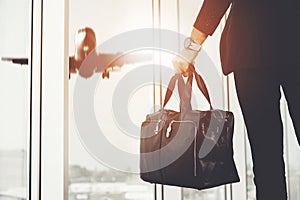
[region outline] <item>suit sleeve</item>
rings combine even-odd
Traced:
[[[229,6],[232,2],[232,0],[204,0],[203,4],[198,15],[194,24],[194,28],[208,35],[212,35],[217,27],[220,21],[227,10]]]

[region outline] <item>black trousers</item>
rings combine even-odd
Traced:
[[[257,69],[238,70],[234,72],[237,93],[247,129],[248,137],[250,143],[253,163],[254,179],[256,187],[256,192],[257,200],[287,200],[287,195],[285,169],[283,154],[283,127],[280,112],[280,97],[281,99],[280,87],[281,85],[288,103],[289,113],[292,119],[299,145],[300,143],[300,64],[297,70],[296,66],[290,70],[279,69],[275,68],[263,69],[255,68]]]

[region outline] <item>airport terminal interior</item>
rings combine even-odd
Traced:
[[[59,200],[132,200],[255,200],[255,189],[253,178],[251,154],[246,131],[236,94],[233,73],[225,77],[222,73],[219,54],[219,41],[227,16],[224,16],[214,34],[208,38],[201,50],[199,65],[195,66],[199,72],[206,79],[214,108],[233,111],[235,117],[233,142],[234,158],[240,178],[240,182],[202,190],[149,183],[142,180],[139,175],[139,129],[147,114],[160,109],[169,78],[173,74],[172,61],[174,54],[169,48],[165,50],[159,34],[156,39],[161,48],[149,48],[149,46],[134,46],[136,41],[155,29],[171,35],[182,37],[189,36],[203,0],[45,0],[0,0],[0,91],[1,95],[0,106],[0,200],[54,199]],[[125,52],[130,57],[144,55],[145,60],[135,60],[128,62],[119,62],[106,68],[92,69],[88,75],[80,74],[79,70],[71,70],[70,58],[74,57],[80,36],[79,31],[87,27],[91,28],[95,33],[96,50],[98,54],[109,55],[120,55]],[[289,200],[300,200],[300,151],[283,94],[281,100],[281,113],[284,129],[284,152]],[[192,99],[193,109],[208,110],[209,106],[199,91],[194,91]],[[102,137],[90,135],[88,128],[82,131],[82,125],[93,121]],[[178,109],[178,99],[175,94],[168,105],[170,109]],[[141,69],[148,66],[148,73],[141,73]],[[122,166],[115,163],[111,160],[121,161]],[[122,152],[116,153],[107,146]],[[175,47],[180,39],[173,42]],[[89,89],[94,89],[89,97]],[[91,116],[81,116],[82,112]],[[131,162],[131,156],[137,159]],[[149,61],[147,55],[152,55]]]

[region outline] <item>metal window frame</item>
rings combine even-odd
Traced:
[[[29,66],[31,67],[30,96],[30,132],[28,140],[28,156],[29,160],[28,164],[27,195],[27,199],[31,200],[48,199],[68,199],[68,66],[68,47],[67,43],[68,33],[68,0],[32,0],[31,5],[32,12],[31,21],[31,33]]]

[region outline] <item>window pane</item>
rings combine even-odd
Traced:
[[[78,81],[87,84],[97,76],[100,77],[94,96],[95,100],[94,109],[98,127],[100,127],[103,133],[108,140],[112,144],[126,151],[133,152],[138,155],[139,147],[139,139],[133,138],[136,141],[127,143],[126,137],[118,125],[115,118],[112,103],[114,93],[118,86],[119,82],[138,66],[133,63],[122,66],[110,73],[109,79],[102,79],[98,72],[86,79],[78,75],[78,71],[70,74],[69,95],[70,114],[69,151],[69,199],[75,200],[80,199],[122,200],[150,200],[154,199],[154,186],[142,181],[137,174],[123,172],[108,163],[104,163],[94,158],[89,152],[89,148],[85,148],[80,137],[80,133],[75,119],[76,115],[74,107],[76,100],[75,94],[77,90]],[[110,1],[102,0],[89,0],[85,1],[77,0],[70,0],[70,23],[69,30],[70,36],[69,40],[70,56],[73,57],[75,50],[75,45],[74,41],[78,39],[75,35],[78,30],[85,27],[89,27],[93,29],[96,35],[97,44],[97,54],[103,53],[114,54],[123,51],[117,47],[113,48],[109,51],[101,49],[101,45],[109,40],[113,37],[125,32],[141,28],[150,28],[152,25],[152,0],[114,0]],[[152,87],[147,87],[132,93],[128,101],[128,110],[132,123],[136,126],[140,126],[141,122],[145,117],[153,106],[152,97]],[[110,155],[116,159],[123,159],[120,155],[116,156],[101,145],[102,141],[98,141],[98,147],[99,151],[107,151],[107,155]],[[81,98],[87,98],[83,92]],[[142,102],[140,101],[141,97],[144,97]]]
[[[288,190],[289,199],[292,200],[296,200],[300,198],[300,162],[299,157],[300,153],[299,146],[295,133],[295,131],[291,118],[290,118],[286,100],[284,99],[281,103],[281,110],[283,121],[284,132],[285,140],[285,157],[286,171]]]
[[[28,62],[29,49],[30,27],[29,21],[31,12],[30,8],[31,0],[25,0],[21,1],[15,0],[0,0],[0,25],[1,29],[0,46],[0,55],[1,59],[0,64],[0,94],[1,92],[0,116],[0,199],[26,199],[27,174],[27,161],[27,139],[29,135],[30,87],[29,88],[30,78],[30,70],[27,64],[22,65],[18,63]],[[14,64],[12,60],[14,58]]]

